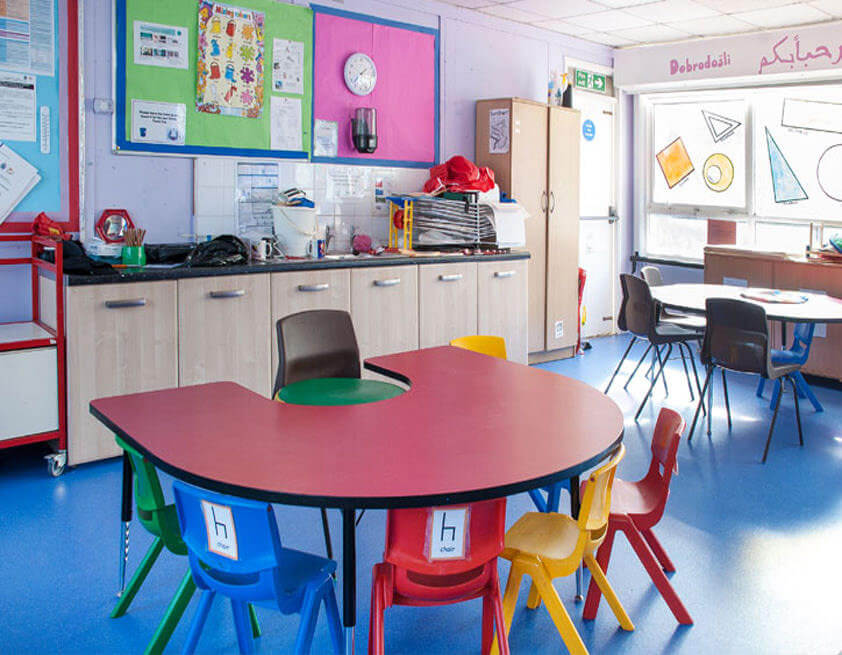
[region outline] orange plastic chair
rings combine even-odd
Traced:
[[[450,341],[450,345],[464,349],[502,359],[507,359],[506,344],[504,338],[498,336],[478,335],[457,338]]]
[[[486,655],[491,648],[495,625],[501,638],[503,654],[509,655],[508,643],[503,626],[503,612],[497,563],[497,558],[502,549],[505,529],[505,498],[457,506],[388,510],[384,562],[375,565],[373,573],[368,655],[383,655],[385,647],[384,632],[384,610],[394,605],[425,606],[450,604],[478,598],[483,598],[482,633],[482,654]]]
[[[676,468],[677,449],[686,423],[676,411],[664,408],[660,412],[655,427],[651,446],[652,458],[648,472],[642,480],[635,482],[628,482],[618,478],[614,481],[608,531],[597,553],[597,562],[604,572],[608,567],[616,531],[625,533],[633,549],[679,623],[689,625],[693,623],[692,619],[664,573],[675,571],[675,567],[651,530],[662,518],[669,493],[671,478]],[[595,619],[601,596],[599,587],[591,579],[583,614],[584,619]]]
[[[583,561],[591,572],[592,578],[602,591],[623,629],[631,632],[634,626],[606,578],[602,569],[593,554],[605,538],[608,527],[612,486],[617,466],[626,451],[622,444],[607,462],[591,473],[585,485],[583,499],[578,520],[564,514],[532,512],[526,514],[515,523],[505,536],[505,548],[500,557],[510,560],[512,564],[503,599],[503,608],[506,634],[511,624],[523,576],[528,575],[533,579],[533,591],[526,605],[533,610],[543,601],[570,653],[574,655],[587,654],[587,650],[552,583],[553,579],[574,574]],[[491,651],[496,654],[496,642]]]

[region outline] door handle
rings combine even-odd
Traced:
[[[445,282],[451,282],[460,280],[463,278],[463,274],[443,274],[438,276],[438,280]]]
[[[555,199],[554,194],[551,190],[549,196],[550,204],[549,211],[551,215],[554,211],[555,207]]]
[[[141,307],[146,305],[146,298],[134,298],[136,299],[114,300],[105,301],[105,305],[107,308],[114,309],[134,307]]]
[[[244,289],[236,289],[234,290],[214,291],[210,291],[208,295],[212,298],[217,299],[221,299],[241,297],[245,295],[246,293]]]
[[[389,287],[396,286],[401,283],[401,278],[392,278],[390,279],[378,280],[374,280],[373,284],[377,287]]]
[[[494,278],[509,278],[515,276],[516,272],[515,270],[509,270],[505,271],[494,271]]]
[[[546,212],[548,207],[548,199],[547,192],[543,190],[541,197],[541,210],[542,212]]]
[[[330,287],[329,283],[320,283],[318,284],[304,284],[298,285],[298,291],[303,292],[318,292],[328,290]]]

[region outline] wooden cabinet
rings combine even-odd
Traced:
[[[252,275],[222,276],[178,280],[179,385],[183,386],[218,381],[233,381],[267,397],[271,392],[270,349],[270,286],[269,273]]]
[[[424,265],[418,268],[419,332],[419,343],[421,348],[446,345],[451,339],[477,333],[477,264],[473,263],[457,264]]]
[[[177,313],[176,281],[162,282],[76,286],[68,288],[66,307],[68,400],[68,457],[71,465],[118,455],[120,451],[114,440],[114,435],[89,414],[89,401],[99,397],[147,391],[178,386]]]
[[[579,143],[579,112],[572,109],[553,107],[533,101],[515,98],[478,101],[476,107],[476,163],[492,168],[500,188],[518,201],[529,214],[526,224],[526,249],[532,254],[528,264],[528,351],[541,358],[571,356],[575,348],[578,318]],[[489,112],[496,108],[510,111],[510,151],[501,154],[489,152]]]
[[[362,358],[409,350],[419,348],[418,266],[412,265],[366,268],[355,268],[351,270],[351,313]]]
[[[478,277],[478,334],[503,336],[506,340],[508,360],[526,364],[528,359],[527,329],[527,319],[528,265],[525,260],[513,261],[482,262],[477,265]]]

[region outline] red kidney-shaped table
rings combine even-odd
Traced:
[[[343,622],[346,628],[346,649],[353,648],[356,587],[355,519],[357,509],[435,506],[497,498],[570,479],[574,512],[578,510],[579,475],[608,456],[623,440],[623,415],[612,399],[584,383],[546,371],[444,345],[366,360],[365,368],[409,385],[406,393],[392,399],[366,404],[338,406],[306,406],[277,403],[234,383],[222,382],[99,399],[90,403],[91,414],[163,470],[180,479],[211,490],[274,503],[339,508],[343,518]],[[123,509],[132,505],[130,476],[127,501],[124,481]]]

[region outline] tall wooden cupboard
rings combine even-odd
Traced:
[[[578,305],[579,154],[579,111],[518,98],[479,100],[476,106],[476,164],[491,167],[501,189],[519,202],[530,213],[526,223],[526,247],[531,255],[528,265],[528,348],[531,361],[541,361],[574,355],[577,337]],[[504,137],[508,128],[508,143]]]

